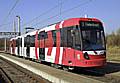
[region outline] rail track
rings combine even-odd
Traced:
[[[70,71],[69,73],[72,73],[70,74],[71,76],[69,77],[74,77],[76,79],[81,79],[77,77],[80,77],[78,76],[83,76],[88,78],[97,80],[102,82],[113,83],[119,83],[120,81],[120,75],[116,74],[112,74],[115,73],[120,72],[120,63],[114,63],[108,62],[106,66],[102,68],[78,68],[80,69]],[[24,71],[24,73],[21,69],[21,73],[22,72],[27,76],[29,80],[34,79],[38,77],[39,76],[35,75],[36,76],[35,78],[32,73],[30,76],[30,73],[28,74],[25,73],[30,72],[28,70]],[[54,74],[55,72],[56,76],[57,74],[56,70],[57,71],[55,68],[51,70],[50,66],[49,66],[47,71],[52,71],[50,73],[54,72],[52,73]],[[63,73],[59,68],[60,72],[60,74],[57,75],[63,75],[62,74],[62,72],[64,76],[65,75],[68,73],[64,71]],[[18,67],[16,64],[15,68],[17,69]],[[73,74],[77,74],[75,75],[76,77],[72,76]],[[37,64],[39,63],[34,62],[33,63]],[[30,62],[27,60],[26,60],[26,61]],[[35,82],[30,82],[33,83]],[[8,61],[7,63],[9,63]],[[30,64],[32,65],[32,63]],[[36,81],[35,83],[37,83]]]
[[[33,73],[15,64],[10,62],[10,61],[4,59],[0,57],[0,81],[1,79],[0,83],[50,83],[50,82]]]
[[[8,76],[4,70],[0,67],[0,83],[13,83],[12,79]]]

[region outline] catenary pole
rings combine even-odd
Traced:
[[[16,16],[18,20],[18,27],[19,37],[21,35],[20,24],[20,16]]]

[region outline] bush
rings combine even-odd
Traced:
[[[120,47],[120,29],[118,29],[115,35],[114,31],[113,33],[106,36],[107,44],[108,48],[110,46],[114,47],[112,46],[116,46]]]

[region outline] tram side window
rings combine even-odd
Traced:
[[[34,35],[30,37],[30,47],[35,47],[35,35]]]
[[[73,28],[69,27],[67,29],[67,47],[73,47],[73,37],[71,31]]]
[[[46,32],[40,32],[40,40],[44,39],[45,35],[44,33]]]
[[[20,38],[16,39],[16,47],[22,47],[22,40],[23,39]]]
[[[24,46],[26,47],[30,45],[30,35],[28,35],[28,36],[24,38]]]
[[[78,26],[73,26],[69,27],[66,27],[61,29],[61,46],[64,47],[69,47],[79,50],[81,49],[81,45],[80,32],[78,28]]]
[[[61,47],[67,47],[67,29],[66,28],[62,28],[60,31],[61,35]]]
[[[22,46],[22,37],[21,39],[21,48]]]
[[[18,39],[19,43],[19,46],[22,47],[22,38],[20,38]]]
[[[70,27],[64,27],[66,28],[62,28],[61,31],[61,46],[64,47],[72,47],[73,45],[73,40],[71,32],[71,30],[74,28]]]
[[[38,40],[40,40],[40,34],[38,34]]]
[[[44,32],[44,39],[47,39],[48,37],[47,32]]]
[[[26,40],[27,42],[27,46],[30,46],[30,35],[28,35]]]
[[[75,36],[75,49],[80,50],[81,50],[81,43],[80,30],[78,28],[80,27],[76,26],[75,30],[74,28]]]
[[[39,33],[38,36],[38,40],[40,40],[48,38],[47,32],[43,31]]]
[[[19,43],[18,39],[16,39],[16,47],[18,47]]]
[[[52,31],[52,35],[54,43],[54,48],[56,45],[56,32],[58,31],[54,30]]]
[[[27,39],[28,38],[24,37],[24,47],[26,47],[27,43]]]

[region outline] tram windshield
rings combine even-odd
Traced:
[[[101,23],[89,22],[81,22],[81,27],[80,25],[81,29],[82,43],[83,47],[82,45],[82,50],[101,50],[105,49],[105,42],[104,31]]]

